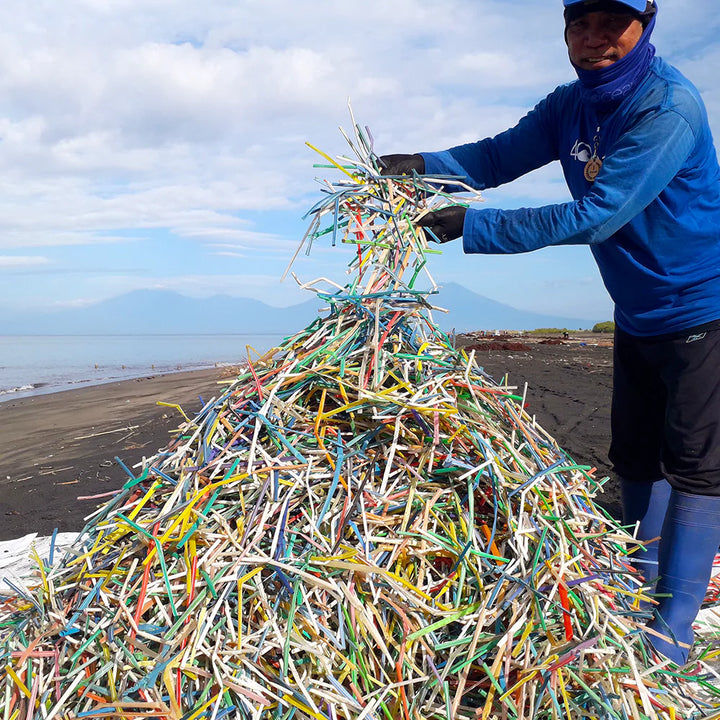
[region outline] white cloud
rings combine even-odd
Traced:
[[[51,261],[48,258],[40,256],[4,256],[0,255],[0,270],[5,269],[31,268],[46,265]]]
[[[128,251],[139,255],[163,231],[177,277],[194,277],[194,269],[174,252],[174,242],[195,242],[210,253],[233,253],[268,263],[259,282],[242,281],[254,293],[281,274],[289,251],[305,229],[299,215],[317,197],[312,164],[318,159],[303,145],[307,139],[331,154],[347,151],[336,125],[349,126],[346,102],[350,96],[358,121],[371,127],[379,153],[439,149],[503,131],[557,84],[573,79],[562,37],[562,9],[559,1],[521,0],[510,5],[506,0],[365,0],[361,7],[332,0],[205,0],[65,0],[60,4],[31,0],[5,0],[0,7],[0,250],[64,249],[128,244]],[[717,19],[700,0],[662,0],[656,38],[660,53],[678,64],[704,91],[716,136],[720,137],[720,89],[713,69],[718,64]],[[567,197],[558,170],[544,170],[490,196],[498,204],[558,202]],[[144,276],[132,278],[133,287],[161,276],[163,259],[158,252]],[[273,226],[275,211],[298,214],[296,225]],[[99,283],[75,291],[97,292],[109,286]],[[0,302],[13,302],[10,288],[0,291]],[[196,281],[192,287],[209,289],[212,282]],[[231,244],[232,248],[212,248],[213,243]]]

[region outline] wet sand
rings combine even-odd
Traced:
[[[223,390],[217,383],[225,373],[214,369],[153,376],[7,401],[0,404],[0,540],[10,539],[32,532],[49,535],[56,528],[62,532],[80,530],[84,525],[83,518],[92,512],[100,500],[77,500],[79,496],[95,495],[108,492],[123,485],[129,477],[116,457],[130,468],[144,458],[151,456],[168,444],[175,429],[184,421],[179,409],[157,405],[158,401],[178,404],[190,418],[199,411],[203,404]]]
[[[141,378],[0,403],[0,541],[35,532],[45,536],[56,528],[63,532],[80,530],[100,500],[77,500],[82,497],[109,492],[123,485],[129,477],[121,464],[131,467],[165,447],[184,418],[176,408],[157,405],[157,401],[179,404],[189,417],[198,412],[203,404],[223,391],[218,382],[227,381],[227,373],[216,369]],[[521,393],[527,381],[527,409],[577,462],[596,466],[598,478],[610,473],[607,460],[612,369],[612,349],[607,339],[574,337],[560,344],[543,344],[539,339],[515,338],[494,340],[489,347],[486,340],[472,335],[458,337],[458,344],[477,346],[477,361],[498,383],[505,374]],[[598,500],[617,516],[619,502],[612,480]]]

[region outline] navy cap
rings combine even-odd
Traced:
[[[638,17],[645,27],[657,12],[657,4],[652,0],[564,0],[564,15],[566,24],[572,22],[588,13],[599,11],[614,13],[623,13],[630,12]]]
[[[615,0],[616,4],[624,5],[638,13],[645,13],[648,4],[647,0]],[[588,7],[600,1],[598,0],[563,0],[565,7],[581,6],[584,5]]]

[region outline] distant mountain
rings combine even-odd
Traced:
[[[475,293],[456,283],[445,283],[437,295],[431,296],[430,301],[433,305],[449,310],[449,314],[434,313],[434,320],[445,330],[453,328],[458,332],[463,332],[481,329],[528,330],[539,328],[550,328],[585,329],[590,328],[600,320],[537,313],[512,307]]]
[[[187,297],[174,292],[153,290],[139,290],[82,308],[14,313],[6,316],[0,315],[0,335],[199,334],[234,333],[253,334],[257,333],[288,334],[300,330],[312,321],[323,304],[314,297],[303,303],[285,308],[276,308],[256,300],[218,295],[201,299]],[[440,293],[431,297],[432,304],[450,310],[449,314],[434,312],[434,319],[445,330],[454,329],[459,332],[478,329],[497,329],[518,330],[542,327],[565,327],[573,329],[592,326],[593,321],[533,313],[517,309],[481,296],[453,282],[443,287]]]
[[[218,295],[207,298],[191,298],[171,291],[139,290],[86,307],[39,312],[16,313],[10,317],[0,317],[0,334],[10,335],[145,334],[289,333],[301,328],[313,320],[321,304],[314,298],[289,308],[275,308],[257,300]]]

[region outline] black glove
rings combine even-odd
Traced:
[[[425,162],[423,156],[418,154],[392,154],[379,157],[381,167],[380,168],[381,175],[385,176],[410,175],[415,171],[419,174],[425,173]]]
[[[463,233],[464,221],[467,208],[462,206],[451,206],[426,214],[423,218],[418,221],[418,224],[425,229],[427,239],[435,242],[444,243],[460,237]]]

